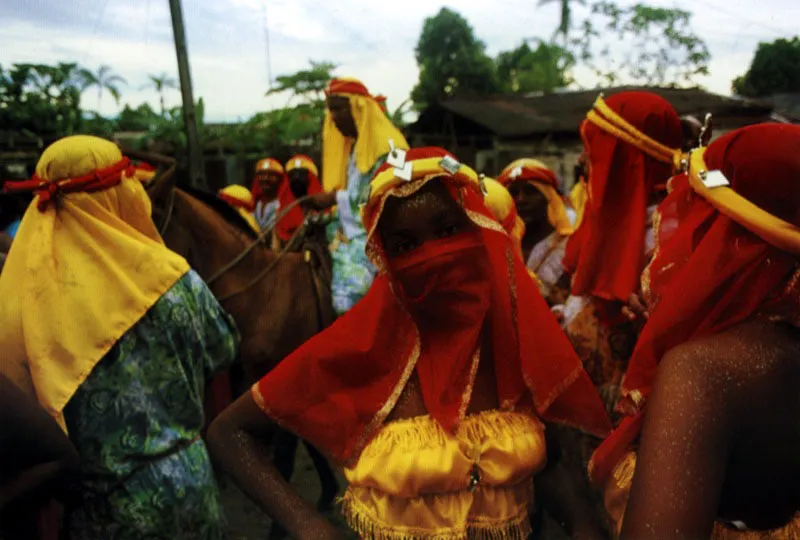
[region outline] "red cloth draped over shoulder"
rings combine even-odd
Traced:
[[[672,164],[658,161],[638,148],[586,120],[580,128],[587,154],[589,195],[581,225],[568,242],[564,259],[564,267],[572,276],[572,294],[578,296],[588,295],[607,300],[626,301],[637,288],[640,275],[646,264],[644,250],[649,198],[658,185],[663,185],[672,174]],[[624,92],[609,97],[605,102],[610,108],[635,128],[656,141],[671,148],[681,148],[682,130],[678,115],[668,102],[655,94],[644,92]]]
[[[643,276],[643,285],[652,313],[639,339],[622,385],[622,394],[630,414],[595,453],[590,468],[593,479],[602,485],[641,430],[644,403],[653,386],[660,361],[669,350],[683,343],[717,333],[756,316],[763,309],[775,314],[790,299],[791,315],[797,321],[798,293],[796,279],[797,257],[770,244],[719,211],[691,188],[687,176],[683,174],[672,179],[671,193],[659,207],[660,225],[656,255]],[[761,124],[728,133],[706,148],[704,159],[709,171],[720,170],[729,181],[733,190],[759,207],[791,224],[800,225],[800,127],[781,124]]]
[[[470,363],[485,320],[488,324],[500,406],[507,409],[533,407],[543,419],[569,424],[602,436],[610,427],[603,405],[577,357],[533,281],[528,276],[523,262],[514,256],[511,240],[484,204],[475,172],[463,166],[458,173],[415,169],[412,182],[401,181],[376,196],[375,188],[380,171],[373,180],[373,193],[364,215],[369,237],[367,250],[380,271],[365,298],[331,327],[308,341],[253,387],[253,398],[275,422],[314,444],[341,464],[354,461],[391,412],[413,371],[418,373],[427,410],[446,430],[455,427],[464,410],[457,401],[471,397]],[[376,229],[386,196],[408,196],[434,177],[442,180],[476,226],[475,236],[489,276],[485,289],[485,312],[479,319],[480,329],[450,306],[442,306],[440,323],[418,328],[385,256]],[[415,161],[446,156],[444,149],[411,149],[405,159]],[[451,268],[446,272],[457,281],[470,268]]]

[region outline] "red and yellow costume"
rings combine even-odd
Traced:
[[[630,362],[622,387],[621,411],[628,415],[593,456],[590,471],[593,481],[606,487],[606,503],[612,516],[620,527],[635,465],[635,454],[629,451],[640,433],[647,398],[653,386],[661,358],[671,349],[681,344],[720,332],[757,317],[786,321],[800,327],[797,260],[800,255],[800,220],[797,213],[800,130],[797,126],[768,124],[749,127],[726,134],[708,147],[693,151],[686,161],[688,172],[675,177],[670,184],[670,194],[659,207],[656,254],[642,277],[642,284],[651,312]],[[710,188],[703,183],[706,172],[721,172],[730,185]],[[793,535],[785,534],[780,538],[796,538],[800,525],[796,519]],[[717,526],[714,537],[731,533]]]
[[[537,277],[541,292],[550,304],[562,304],[568,296],[568,289],[561,285],[563,272],[562,260],[567,240],[573,232],[573,227],[568,215],[564,200],[558,191],[558,179],[553,171],[538,160],[523,158],[513,162],[504,169],[498,179],[506,188],[515,182],[525,182],[538,189],[547,200],[547,219],[555,231],[537,244],[529,254],[525,254],[525,260],[528,267]]]
[[[279,214],[286,212],[276,225],[276,234],[283,243],[288,242],[305,220],[303,209],[296,203],[296,198],[291,190],[288,175],[292,170],[303,169],[308,172],[308,194],[312,195],[322,192],[322,187],[318,177],[318,168],[310,157],[299,154],[291,158],[285,165],[286,175],[279,190],[278,197],[279,204],[278,209]]]
[[[540,419],[570,424],[598,434],[608,430],[608,420],[598,396],[515,250],[512,240],[485,206],[477,175],[438,148],[411,149],[405,159],[412,164],[412,181],[398,179],[393,168],[384,165],[372,181],[370,197],[362,212],[368,234],[367,253],[380,271],[365,298],[331,327],[308,342],[252,388],[253,399],[275,422],[303,437],[344,466],[350,485],[342,503],[348,523],[366,538],[470,538],[480,534],[518,538],[530,532],[533,475],[545,466],[545,448]],[[440,179],[476,227],[450,237],[429,241],[413,251],[388,259],[376,229],[388,197],[409,197],[433,179]],[[493,360],[499,410],[466,415],[484,343]],[[417,383],[429,415],[385,423],[411,379]]]
[[[218,197],[226,202],[235,209],[258,235],[260,232],[260,228],[254,216],[255,206],[255,199],[251,191],[243,186],[237,185],[231,185],[219,190]]]
[[[568,242],[563,264],[572,276],[571,296],[565,306],[565,329],[596,386],[608,385],[606,389],[612,394],[620,382],[637,337],[636,327],[621,314],[621,308],[638,289],[640,276],[647,262],[648,205],[652,195],[671,177],[677,156],[670,148],[680,148],[682,130],[678,116],[670,104],[655,94],[643,92],[627,92],[613,95],[606,101],[600,96],[581,127],[589,167],[588,196],[581,225]]]

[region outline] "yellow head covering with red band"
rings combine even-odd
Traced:
[[[255,199],[251,191],[245,187],[240,185],[230,185],[218,191],[218,197],[226,202],[235,209],[257,234],[261,233],[260,227],[253,214],[255,207]]]
[[[297,169],[304,169],[310,172],[314,177],[318,178],[319,176],[318,168],[312,159],[306,155],[298,154],[289,159],[285,165],[286,174]]]
[[[39,210],[42,194],[51,192],[37,187],[39,194],[26,212],[0,278],[0,345],[3,357],[0,370],[31,396],[36,396],[42,405],[64,428],[63,409],[94,367],[120,338],[190,269],[187,262],[165,246],[151,218],[151,202],[139,180],[125,169],[107,183],[108,187],[92,192],[64,189]],[[72,136],[57,141],[43,152],[36,169],[36,178],[46,183],[70,186],[70,179],[85,178],[96,170],[111,170],[126,159],[114,143],[96,137]]]
[[[284,174],[284,168],[282,164],[277,160],[273,158],[265,158],[260,160],[256,163],[255,170],[256,174],[266,172],[275,172],[280,174]]]
[[[344,136],[335,125],[330,112],[326,110],[323,132],[322,181],[325,191],[345,189],[347,185],[347,164],[352,152],[355,151],[357,168],[361,174],[365,174],[371,170],[380,158],[390,151],[389,140],[392,140],[396,148],[407,149],[408,145],[402,133],[394,126],[381,106],[360,81],[352,78],[338,78],[331,81],[325,91],[326,96],[339,96],[348,98],[358,134],[355,140]]]
[[[554,173],[545,165],[538,160],[527,158],[523,158],[510,163],[501,173],[497,180],[507,188],[512,182],[521,181],[526,182],[537,188],[545,197],[548,203],[547,214],[548,220],[560,236],[570,236],[574,230],[567,213],[563,197],[558,192],[558,180]]]

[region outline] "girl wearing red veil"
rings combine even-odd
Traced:
[[[530,533],[534,486],[544,505],[576,536],[597,536],[588,511],[570,487],[543,423],[564,423],[600,435],[610,427],[600,399],[516,251],[512,240],[486,207],[477,174],[437,147],[398,151],[376,172],[362,213],[367,235],[367,252],[379,273],[365,298],[327,330],[307,342],[228,409],[210,428],[209,441],[218,462],[238,484],[295,538],[337,537],[334,527],[299,498],[275,471],[265,442],[278,424],[312,443],[343,468],[349,484],[341,505],[346,522],[363,538],[525,538]]]
[[[638,293],[638,280],[652,252],[652,214],[674,169],[676,155],[672,148],[680,148],[683,135],[679,117],[671,105],[661,97],[648,92],[623,92],[604,99],[599,97],[579,129],[584,142],[588,172],[588,196],[578,228],[567,243],[563,264],[572,279],[571,295],[563,306],[555,309],[564,313],[564,328],[590,376],[611,409],[616,400],[618,387],[637,338],[639,328],[622,313],[632,294]]]
[[[761,124],[732,132],[683,159],[688,171],[670,181],[671,192],[658,209],[655,255],[641,279],[650,314],[625,374],[619,410],[627,416],[596,452],[590,464],[591,478],[605,490],[606,507],[622,531],[622,538],[799,538],[800,520],[791,518],[800,508],[800,401],[797,394],[800,387],[800,297],[798,261],[800,251],[800,126]],[[757,529],[763,532],[738,532],[744,529]]]

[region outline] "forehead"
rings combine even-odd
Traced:
[[[426,226],[432,220],[463,216],[464,213],[460,205],[451,195],[443,183],[437,180],[432,180],[423,187],[408,197],[401,198],[390,196],[386,201],[378,225],[378,229],[384,232],[400,229],[412,229]]]

